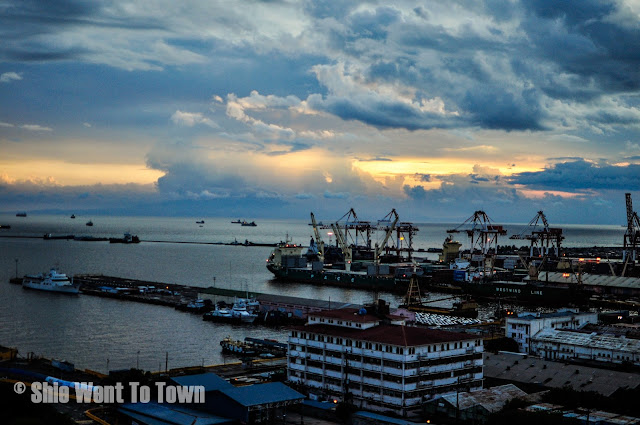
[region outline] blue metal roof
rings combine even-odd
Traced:
[[[221,390],[221,392],[238,403],[246,407],[250,406],[296,400],[300,400],[305,399],[303,395],[292,389],[280,382],[274,382],[272,383],[258,384],[249,386],[237,387]]]
[[[331,410],[336,408],[336,404],[331,402],[323,401],[319,401],[307,399],[305,399],[302,404],[311,407],[324,410]]]
[[[400,425],[426,425],[426,423],[418,423],[410,421],[404,419],[400,419],[386,416],[370,412],[359,411],[354,414],[354,416],[360,416],[360,417],[372,419],[379,423],[388,423]]]
[[[205,391],[224,390],[222,389],[235,388],[229,382],[215,374],[211,373],[203,373],[205,374],[189,375],[171,378],[176,384],[183,386],[203,386]]]
[[[204,412],[185,408],[181,406],[174,406],[162,405],[155,403],[128,403],[120,406],[118,410],[122,413],[134,419],[138,422],[148,425],[165,425],[169,424],[176,425],[208,425],[231,424],[233,420],[217,416]]]

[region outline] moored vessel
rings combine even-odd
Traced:
[[[231,308],[221,307],[220,305],[216,305],[215,309],[204,314],[202,320],[225,323],[231,323],[250,324],[254,323],[258,316],[257,312],[259,308],[259,303],[253,299],[237,298]]]
[[[57,269],[52,268],[46,273],[42,273],[35,275],[26,275],[23,279],[22,284],[23,288],[62,293],[75,294],[79,294],[79,285],[72,282],[67,275],[63,273],[59,273]]]
[[[138,243],[141,241],[140,240],[137,235],[133,235],[131,234],[132,233],[126,232],[122,238],[109,238],[109,242],[112,243],[123,243],[125,244]]]

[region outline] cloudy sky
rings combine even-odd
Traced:
[[[481,208],[497,222],[527,222],[543,209],[552,223],[626,223],[624,192],[631,192],[640,206],[640,0],[539,0],[347,1],[77,0],[0,0],[0,211],[100,211],[111,214],[128,214],[307,218],[309,210],[328,222],[354,207],[361,217],[380,218],[395,207],[405,220],[459,222]]]

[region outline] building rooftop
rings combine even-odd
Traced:
[[[289,402],[298,400],[301,402],[305,396],[301,394],[280,382],[272,382],[274,383],[257,384],[248,386],[236,387],[222,390],[221,392],[238,403],[246,407],[265,404]]]
[[[459,405],[459,409],[463,410],[477,406],[481,406],[491,413],[501,410],[507,402],[515,398],[524,397],[528,394],[512,384],[507,384],[472,392],[462,392],[458,394],[447,395],[440,398],[445,400],[455,408],[457,399]]]
[[[545,328],[538,332],[533,338],[539,341],[589,347],[603,349],[624,351],[633,353],[640,352],[640,340],[628,338],[621,335],[619,336],[594,332],[590,333],[561,329]]]
[[[404,419],[387,416],[371,412],[365,411],[359,411],[353,414],[356,417],[360,417],[370,419],[376,421],[376,423],[381,423],[399,425],[427,425],[424,422],[418,423]]]
[[[640,289],[640,278],[634,277],[626,277],[596,274],[583,273],[580,278],[583,285],[590,286],[616,287],[621,288],[636,289]],[[573,273],[548,272],[548,281],[559,283],[573,283],[577,285],[578,277]],[[540,272],[539,279],[541,281],[547,280],[547,272]]]
[[[209,425],[230,424],[234,422],[233,420],[216,416],[206,412],[193,410],[176,405],[171,406],[158,404],[154,402],[148,403],[127,403],[120,406],[118,410],[136,421],[140,423],[151,425]]]
[[[552,318],[556,318],[569,317],[581,315],[592,315],[596,313],[585,312],[581,312],[570,310],[560,310],[553,312],[525,312],[521,313],[516,317],[509,317],[509,320],[517,319],[530,321],[534,320]]]
[[[550,361],[517,353],[502,353],[498,354],[485,354],[484,365],[484,378],[495,378],[515,382],[519,382],[557,388],[567,386],[579,391],[594,391],[606,396],[610,396],[620,388],[637,388],[640,384],[640,374],[603,369],[561,362]]]
[[[170,378],[177,384],[183,386],[204,386],[205,391],[223,390],[224,389],[234,388],[233,385],[217,375],[212,373],[204,373],[202,374],[188,375]]]
[[[360,323],[378,322],[382,319],[378,316],[369,312],[364,308],[343,308],[341,309],[336,309],[311,313],[308,315],[313,316],[335,319]],[[391,320],[405,320],[405,316],[388,314],[384,316]],[[364,310],[365,314],[361,314]]]
[[[478,339],[476,335],[424,328],[384,324],[365,329],[336,326],[321,324],[310,324],[302,326],[297,326],[290,328],[300,331],[364,341],[382,343],[406,347],[427,345],[431,344],[467,340]]]

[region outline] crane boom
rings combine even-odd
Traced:
[[[310,215],[311,216],[311,220],[317,245],[318,245],[318,253],[319,261],[323,262],[324,264],[324,242],[321,237],[318,228],[315,218],[314,214],[312,211]]]
[[[379,264],[381,254],[395,228],[396,225],[399,219],[399,216],[394,208],[388,216],[392,215],[395,217],[393,221],[387,230],[386,234],[383,241],[380,245],[376,244],[374,260],[375,260],[376,264]]]
[[[345,270],[350,271],[352,260],[352,251],[351,247],[347,246],[344,236],[340,231],[340,227],[338,223],[332,223],[331,226],[335,236],[336,236],[336,241],[340,247],[343,253],[345,262]]]

